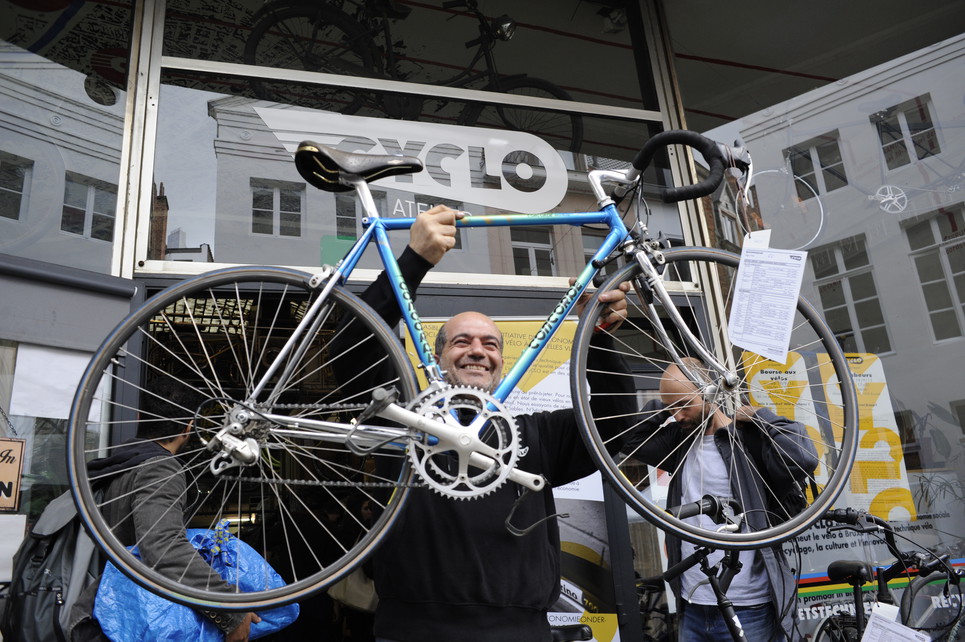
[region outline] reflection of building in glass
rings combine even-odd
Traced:
[[[4,98],[0,111],[4,132],[0,148],[0,252],[102,273],[109,272],[117,212],[118,178],[123,122],[123,106],[106,107],[92,102],[85,91],[83,75],[11,46],[0,48],[0,82],[4,87]]]
[[[254,111],[255,100],[227,96],[209,102],[208,113],[217,122],[217,137],[214,143],[217,166],[217,195],[214,242],[219,262],[314,266],[334,263],[344,255],[361,231],[361,207],[353,193],[332,194],[308,187],[297,173],[291,156]],[[603,238],[594,230],[571,227],[460,229],[456,247],[447,257],[443,270],[462,273],[552,276],[575,274],[585,265],[587,240]],[[372,196],[383,217],[411,217],[439,203],[475,214],[496,213],[493,209],[471,203],[414,193],[403,176],[394,182],[375,185]],[[585,181],[585,171],[569,172],[567,195],[556,210],[585,211],[597,209]],[[504,167],[502,176],[517,190],[528,191],[545,182],[545,172],[536,159],[520,155],[513,163],[532,163],[533,175],[522,178]],[[473,184],[499,190],[501,184],[481,154],[479,147],[468,166]],[[679,238],[680,229],[674,207],[655,207],[656,215],[651,223],[671,237]],[[401,252],[408,239],[405,233],[389,235],[396,253]],[[373,250],[364,257],[359,267],[377,269],[380,265]],[[438,182],[449,180],[442,163],[428,167]]]
[[[757,186],[762,222],[780,239],[783,226],[810,224],[810,232],[797,236],[809,254],[803,295],[817,305],[846,351],[880,355],[888,381],[883,393],[878,383],[859,390],[865,400],[877,394],[889,394],[919,514],[937,510],[942,500],[929,492],[936,474],[948,488],[962,488],[963,391],[961,377],[948,375],[959,371],[965,352],[965,193],[961,189],[965,176],[965,134],[962,130],[961,86],[947,80],[960,75],[965,37],[954,38],[911,56],[904,57],[745,118],[740,132],[753,154],[756,168],[772,172],[767,180],[784,172],[783,191]],[[961,507],[944,527],[950,532],[961,532]]]

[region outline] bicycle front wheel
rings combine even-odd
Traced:
[[[245,46],[244,59],[246,64],[296,70],[355,76],[376,76],[377,60],[373,44],[367,30],[351,17],[335,7],[322,2],[295,3],[282,2],[267,6],[256,20]],[[250,84],[257,98],[349,114],[357,112],[364,102],[361,92],[347,87],[286,82],[263,78],[252,78]]]
[[[776,544],[805,530],[827,510],[846,484],[857,446],[856,398],[847,362],[831,331],[806,299],[798,300],[787,364],[778,364],[729,343],[725,322],[734,300],[738,255],[709,248],[679,248],[666,251],[662,279],[686,325],[704,347],[736,375],[737,386],[729,387],[716,372],[705,373],[700,392],[687,399],[699,412],[685,421],[671,422],[660,393],[661,379],[667,366],[694,353],[659,300],[649,296],[639,265],[631,264],[612,276],[591,299],[577,332],[574,345],[572,390],[587,446],[628,505],[659,528],[688,541],[717,548],[747,549]],[[612,392],[595,394],[584,384],[596,350],[616,350],[630,367],[625,395],[631,398],[615,418]],[[602,306],[598,297],[626,280],[635,285],[638,296],[629,298],[628,319],[612,334],[613,348],[590,344]],[[704,515],[680,520],[666,510],[679,504],[708,494],[737,502],[740,530],[725,530]],[[736,410],[745,404],[765,408],[788,420],[771,426],[760,421],[732,424]],[[715,445],[730,482],[706,479],[698,458],[712,455]],[[721,425],[723,412],[728,428],[715,434],[711,427]]]
[[[583,132],[583,118],[577,114],[509,105],[480,104],[466,106],[460,117],[460,124],[525,132],[538,136],[557,149],[578,152],[582,144]],[[569,101],[573,99],[566,91],[550,82],[538,78],[518,77],[501,81],[497,91],[501,93]]]
[[[339,286],[314,308],[319,292],[308,273],[272,268],[231,268],[193,278],[160,292],[122,322],[95,353],[75,395],[69,427],[68,471],[78,511],[95,540],[119,569],[147,588],[178,602],[195,606],[255,609],[296,601],[344,576],[379,543],[404,504],[412,478],[403,436],[388,444],[393,428],[356,426],[352,422],[369,402],[375,387],[395,387],[403,401],[416,396],[415,373],[398,341],[376,312]],[[140,505],[162,516],[156,524],[183,517],[185,527],[230,531],[261,554],[285,581],[285,586],[219,587],[181,580],[185,562],[175,558],[174,547],[143,551],[151,534]],[[164,460],[165,477],[148,471],[152,464],[128,455],[148,439],[160,445],[181,444],[177,467]],[[311,312],[314,316],[294,350],[285,349],[296,325]],[[159,496],[175,492],[170,506],[156,506]],[[126,547],[138,544],[145,555],[136,558]],[[237,446],[238,457],[227,456],[230,444]],[[94,494],[109,482],[107,494]],[[151,487],[138,483],[150,477]],[[115,490],[127,485],[127,494]]]

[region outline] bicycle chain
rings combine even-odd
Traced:
[[[424,483],[412,482],[406,484],[389,482],[360,482],[338,481],[298,480],[270,479],[247,476],[232,476],[222,475],[218,478],[230,481],[265,483],[270,484],[281,484],[305,486],[340,487],[347,487],[356,488],[360,487],[373,488],[419,488],[428,486]]]

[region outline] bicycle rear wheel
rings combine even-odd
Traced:
[[[95,353],[75,395],[68,433],[68,473],[79,512],[93,537],[120,570],[151,590],[188,605],[254,609],[295,601],[341,578],[374,549],[395,520],[407,496],[412,476],[402,437],[391,448],[363,426],[352,433],[350,423],[370,401],[373,387],[396,387],[402,400],[413,399],[417,389],[414,372],[396,337],[370,307],[337,286],[320,306],[317,321],[307,332],[307,351],[291,353],[259,395],[253,391],[319,293],[308,274],[282,268],[231,268],[192,278],[157,294],[121,323]],[[185,484],[185,526],[213,530],[226,519],[231,531],[256,549],[288,583],[284,587],[253,592],[184,584],[169,568],[178,564],[158,550],[150,564],[127,551],[133,531],[143,540],[143,528],[124,527],[133,520],[135,500],[114,496],[97,501],[89,461],[113,456],[117,463],[112,472],[135,486],[144,464],[124,459],[125,443],[135,434],[158,441],[174,437],[190,426],[189,439],[178,455],[183,468],[157,483]],[[222,448],[210,449],[220,428],[233,425],[232,436],[254,448],[258,456],[248,465],[223,468]],[[328,421],[327,425],[296,424],[290,419]],[[148,491],[136,501],[151,501]]]
[[[481,104],[469,104],[460,116],[459,124],[525,132],[538,136],[557,149],[578,152],[582,144],[583,132],[583,119],[576,114],[509,105]],[[554,84],[538,78],[518,77],[500,81],[499,93],[563,100],[573,100],[567,92]]]
[[[246,64],[296,70],[355,76],[377,76],[377,59],[370,36],[364,27],[351,17],[340,10],[323,2],[295,3],[282,2],[267,6],[256,21],[245,46],[244,59]],[[354,89],[335,85],[320,85],[251,78],[250,85],[257,98],[349,114],[357,112],[364,102],[362,93]]]
[[[856,400],[847,362],[828,327],[808,302],[799,298],[787,365],[778,364],[729,344],[725,328],[713,319],[727,318],[734,295],[739,256],[710,248],[679,248],[666,251],[663,279],[685,321],[704,346],[740,378],[736,389],[728,392],[718,379],[705,392],[706,407],[721,407],[732,420],[735,408],[745,404],[763,407],[803,425],[804,429],[788,430],[743,423],[738,430],[727,430],[713,438],[717,448],[733,453],[724,457],[731,488],[727,495],[743,509],[743,526],[739,532],[721,531],[704,516],[682,520],[668,513],[666,497],[685,485],[684,466],[709,426],[706,421],[660,429],[670,413],[645,401],[658,399],[661,376],[672,360],[670,348],[682,357],[691,353],[660,303],[654,300],[654,321],[643,297],[630,297],[629,317],[613,335],[614,348],[628,363],[634,392],[625,416],[608,417],[605,403],[612,393],[596,395],[585,386],[587,368],[591,368],[594,347],[590,342],[601,307],[598,296],[625,281],[638,284],[642,293],[641,268],[633,263],[612,276],[591,299],[577,332],[574,345],[572,390],[588,447],[604,474],[609,477],[628,505],[659,528],[688,541],[717,548],[747,549],[775,544],[805,530],[827,510],[844,487],[854,459],[857,440]],[[744,459],[757,466],[759,483],[739,484],[736,469]],[[696,497],[721,494],[703,489],[704,477],[695,474],[685,490]],[[813,464],[815,454],[819,463],[815,471],[802,471],[798,462]],[[803,495],[790,480],[807,482]],[[708,314],[708,306],[723,306],[714,314]],[[667,331],[666,346],[656,329]],[[791,509],[791,499],[799,499],[800,505]],[[720,291],[719,299],[706,293]],[[614,418],[621,424],[615,431]]]

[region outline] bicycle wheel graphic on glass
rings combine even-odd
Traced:
[[[731,345],[722,324],[707,323],[707,305],[720,305],[717,316],[726,319],[734,299],[738,255],[707,248],[679,248],[666,251],[662,279],[685,323],[705,347],[725,364],[734,378],[728,383],[722,375],[693,367],[693,376],[702,383],[687,403],[704,406],[700,420],[675,423],[662,403],[645,403],[659,398],[660,378],[672,362],[671,350],[679,357],[693,356],[693,349],[683,341],[666,305],[650,294],[636,264],[622,269],[597,291],[575,337],[573,398],[585,425],[587,446],[628,505],[661,529],[686,540],[716,548],[748,549],[780,542],[805,530],[827,510],[847,483],[857,444],[856,398],[847,362],[827,325],[807,301],[799,297],[787,363],[779,364]],[[627,360],[639,399],[636,411],[623,418],[625,427],[616,435],[601,432],[597,421],[613,418],[596,416],[591,404],[595,393],[575,382],[583,380],[591,350],[598,350],[589,341],[596,329],[590,320],[597,318],[600,294],[627,280],[635,284],[638,297],[631,297],[628,318],[614,335],[615,350]],[[731,488],[724,496],[694,466],[685,477],[685,464],[701,456],[700,447],[706,436],[722,453]],[[737,409],[746,404],[766,408],[799,424],[746,422],[708,436],[714,409],[722,410],[731,422]],[[682,488],[688,498],[714,497],[698,506],[695,498],[689,505],[701,514],[687,519],[674,515],[677,504],[667,505],[668,490]],[[751,483],[742,482],[737,470],[743,461],[752,468]]]
[[[75,397],[69,433],[69,474],[81,516],[95,539],[121,570],[146,587],[185,604],[206,605],[215,602],[230,608],[256,608],[298,600],[321,585],[337,581],[374,548],[399,513],[411,485],[412,471],[403,444],[409,442],[403,430],[369,426],[365,435],[351,435],[352,420],[369,404],[373,387],[395,387],[404,401],[416,393],[415,373],[390,330],[369,307],[337,286],[321,303],[309,275],[291,270],[267,268],[232,268],[189,279],[156,295],[115,329],[94,356]],[[173,438],[187,430],[190,438],[179,454],[183,467],[186,526],[213,529],[227,519],[232,531],[257,550],[288,583],[284,587],[250,593],[210,586],[188,586],[164,568],[178,563],[163,550],[154,552],[153,561],[141,561],[126,549],[139,541],[122,541],[125,520],[133,519],[135,511],[119,508],[147,500],[177,478],[158,480],[155,488],[140,488],[134,501],[124,497],[97,502],[92,489],[100,482],[87,470],[90,460],[112,456],[118,463],[112,472],[134,479],[151,462],[126,464],[124,443],[137,432],[155,439]],[[293,350],[284,361],[274,359],[313,304],[318,306],[303,349]]]

